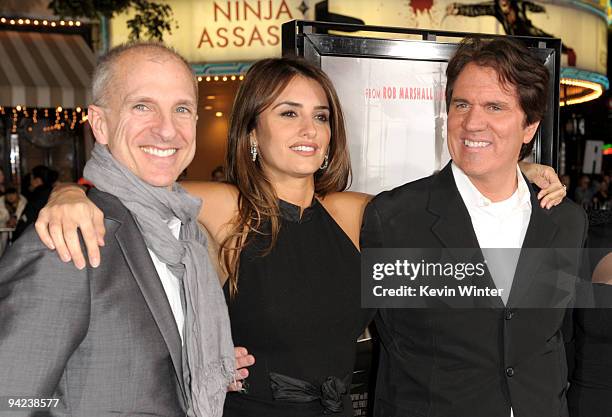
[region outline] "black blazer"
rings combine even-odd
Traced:
[[[382,342],[375,400],[375,416],[380,417],[508,417],[511,405],[516,417],[567,417],[566,391],[567,385],[567,369],[562,331],[566,310],[561,308],[543,310],[515,309],[532,291],[529,275],[524,267],[526,254],[522,251],[507,308],[499,297],[490,297],[487,308],[452,310],[398,309],[379,310],[376,323]],[[366,210],[361,235],[361,248],[478,248],[478,242],[466,207],[459,193],[449,164],[439,173],[380,194],[371,201]],[[532,213],[523,247],[544,248],[550,247],[577,248],[584,246],[587,229],[586,213],[568,200],[548,211],[540,208],[535,192],[531,190]]]
[[[93,189],[89,197],[105,213],[106,246],[101,248],[102,264],[97,268],[88,267],[80,271],[71,264],[63,263],[56,254],[42,244],[31,226],[5,254],[0,263],[0,396],[50,398],[59,398],[60,404],[42,415],[103,417],[110,416],[152,416],[185,417],[186,391],[182,377],[181,340],[165,293],[141,234],[131,214],[116,197]],[[7,410],[4,403],[0,411]]]

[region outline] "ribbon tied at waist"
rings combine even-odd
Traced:
[[[272,395],[275,400],[299,403],[309,402],[318,400],[323,407],[325,414],[338,413],[343,411],[343,396],[347,394],[350,381],[350,374],[343,379],[333,376],[326,377],[322,384],[318,386],[303,380],[276,373],[270,373]]]

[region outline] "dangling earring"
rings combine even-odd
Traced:
[[[256,161],[258,152],[257,151],[257,145],[255,144],[251,144],[250,147],[251,158],[254,163]]]
[[[323,163],[320,167],[321,170],[325,170],[328,166],[329,158],[329,151],[327,151],[324,157],[324,159]]]

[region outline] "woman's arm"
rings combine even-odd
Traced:
[[[100,255],[99,246],[104,246],[104,236],[105,232],[103,212],[87,198],[84,189],[74,184],[63,184],[55,187],[45,207],[40,212],[35,227],[41,241],[49,248],[57,251],[60,258],[65,262],[72,260],[78,269],[83,269],[86,265],[81,247],[77,230],[81,230],[90,263],[94,268],[100,264]]]
[[[538,194],[538,199],[540,199],[540,204],[542,208],[546,208],[548,209],[561,203],[567,192],[565,188],[561,183],[555,171],[552,167],[535,163],[519,162],[519,166],[521,170],[529,180],[531,182],[537,185],[541,190]]]
[[[89,261],[94,268],[100,264],[100,255],[99,246],[104,246],[104,214],[87,197],[84,191],[79,186],[72,184],[63,184],[54,189],[47,204],[41,211],[35,225],[39,237],[48,248],[57,250],[59,256],[65,262],[73,261],[76,267],[80,269],[84,268],[86,264],[77,231],[81,230]],[[218,244],[225,236],[225,224],[231,221],[237,210],[237,190],[233,186],[226,184],[193,181],[183,184],[187,191],[203,200],[203,204],[199,214],[198,220],[208,231],[212,239]]]

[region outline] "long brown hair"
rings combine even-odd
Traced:
[[[316,81],[324,89],[330,108],[330,118],[331,138],[329,148],[328,168],[314,173],[315,194],[319,196],[345,190],[349,184],[350,167],[343,116],[338,97],[331,81],[324,72],[303,60],[295,58],[275,58],[258,61],[250,68],[236,95],[230,120],[226,162],[228,182],[236,186],[239,190],[238,203],[238,213],[231,226],[230,232],[221,244],[219,254],[219,260],[228,276],[231,296],[236,295],[240,253],[248,243],[251,235],[269,233],[270,237],[270,244],[263,254],[269,253],[274,247],[280,228],[278,199],[275,190],[264,173],[258,158],[254,163],[251,158],[249,135],[256,128],[259,115],[271,105],[294,77],[301,76]],[[270,232],[263,232],[262,225],[270,223]]]

